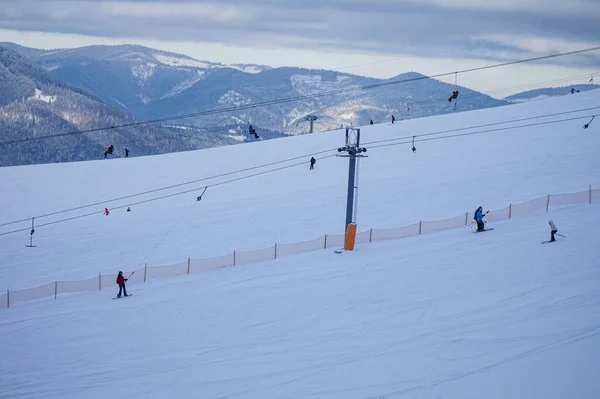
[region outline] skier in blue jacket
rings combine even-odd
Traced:
[[[477,223],[477,231],[484,231],[485,229],[485,225],[483,219],[489,212],[488,210],[484,215],[483,210],[481,206],[475,211],[474,218],[474,219]]]

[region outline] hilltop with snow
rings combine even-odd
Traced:
[[[536,101],[559,96],[571,95],[571,90],[576,90],[578,95],[579,92],[583,92],[600,88],[600,86],[595,84],[576,84],[571,86],[556,87],[550,88],[540,88],[519,93],[506,97],[505,100],[514,103],[518,103],[530,101]]]

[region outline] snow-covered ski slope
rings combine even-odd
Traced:
[[[136,292],[129,298],[110,300],[117,290],[78,295],[4,310],[0,315],[1,346],[0,383],[3,398],[287,398],[343,399],[362,398],[561,399],[566,398],[594,399],[600,397],[600,290],[598,235],[600,228],[600,203],[569,208],[496,223],[494,231],[476,234],[466,229],[361,246],[355,253],[315,252],[249,266],[226,268],[204,274],[156,281],[130,287]],[[539,245],[546,236],[547,217],[552,217],[567,238],[551,244]]]
[[[0,312],[0,396],[26,398],[178,397],[183,398],[431,398],[597,398],[600,392],[596,371],[600,365],[599,204],[590,204],[494,223],[495,230],[477,235],[467,228],[361,246],[353,253],[314,252],[267,262],[129,286],[135,296],[114,301],[115,289],[14,306]],[[0,236],[0,288],[26,288],[60,279],[77,279],[134,268],[144,263],[161,264],[271,246],[275,242],[293,242],[344,231],[347,160],[319,154],[315,171],[308,171],[310,155],[343,145],[343,133],[338,131],[179,154],[67,164],[0,168],[0,224],[99,201],[97,206],[35,220],[41,224],[98,210],[93,216],[36,228],[33,248],[27,248],[29,232]],[[581,120],[417,143],[417,153],[411,153],[412,144],[375,148],[370,142],[600,106],[600,90],[551,100],[362,128],[362,137],[370,158],[360,161],[359,229],[397,227],[423,220],[443,219],[474,210],[479,204],[491,210],[551,193],[585,191],[589,184],[600,188],[600,125],[593,123],[585,131]],[[241,169],[252,168],[246,172],[111,203],[101,201]],[[199,203],[195,199],[202,187],[300,161],[305,164],[208,189]],[[113,211],[105,218],[100,210],[198,187],[198,191]],[[549,217],[567,237],[554,244],[539,245],[548,235]],[[515,123],[519,125],[590,115],[598,109]],[[254,166],[302,155],[302,159],[262,169]],[[475,132],[506,126],[497,125],[448,134]],[[29,226],[25,223],[1,227],[1,232]]]
[[[122,270],[133,270],[145,264],[158,265],[224,255],[240,251],[311,239],[327,234],[342,234],[344,228],[348,163],[346,159],[333,156],[344,143],[344,132],[339,130],[248,144],[158,156],[73,163],[0,168],[0,224],[93,203],[98,205],[35,220],[37,226],[97,211],[96,215],[38,228],[34,236],[35,249],[25,247],[29,242],[29,221],[0,227],[0,233],[24,228],[22,233],[0,236],[0,290],[29,288],[59,280],[81,279]],[[584,119],[418,143],[419,136],[434,132],[486,125],[475,129],[450,132],[447,136],[591,115],[600,111],[596,109],[499,125],[495,123],[600,106],[600,90],[545,101],[364,127],[361,131],[368,158],[361,160],[358,205],[358,229],[399,227],[423,220],[445,219],[473,210],[480,205],[488,209],[496,209],[552,193],[584,191],[591,185],[600,188],[600,121],[594,121],[588,129],[583,129]],[[113,202],[106,200],[240,170],[248,171]],[[303,164],[208,189],[200,202],[194,201],[206,186],[299,163]],[[376,144],[389,146],[376,148],[371,142],[417,135],[416,152],[411,151],[412,144],[393,145],[394,141]],[[132,206],[131,213],[115,207],[194,189],[198,190],[181,195]],[[318,155],[315,170],[309,171],[309,156],[325,150],[332,150]],[[256,166],[299,156],[296,160],[262,168]],[[113,210],[108,218],[101,214],[105,206]],[[424,136],[420,139],[435,138],[441,136]]]

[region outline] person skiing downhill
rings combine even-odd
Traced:
[[[393,125],[396,119],[394,115],[393,116],[392,114],[391,119]]]
[[[310,170],[313,170],[314,168],[315,162],[316,164],[316,159],[313,157],[311,157],[310,162]]]
[[[485,231],[485,225],[483,219],[489,212],[488,210],[484,215],[483,210],[481,206],[475,211],[474,218],[474,219],[477,223],[477,231]]]
[[[122,293],[123,293],[125,297],[129,296],[126,291],[125,284],[125,282],[129,280],[125,278],[124,279],[123,272],[119,271],[116,281],[116,282],[119,286],[119,292],[116,298],[120,298]]]
[[[558,231],[556,227],[556,226],[552,220],[550,220],[549,223],[551,231],[551,237],[550,242],[552,242],[556,241],[555,236],[555,235]]]
[[[109,211],[108,208],[105,208],[104,213],[105,216],[108,216],[109,215]]]

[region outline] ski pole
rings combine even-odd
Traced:
[[[565,238],[567,237],[563,235],[558,233],[555,233],[555,235]]]
[[[134,270],[128,277],[127,279],[129,279],[135,272]]]

